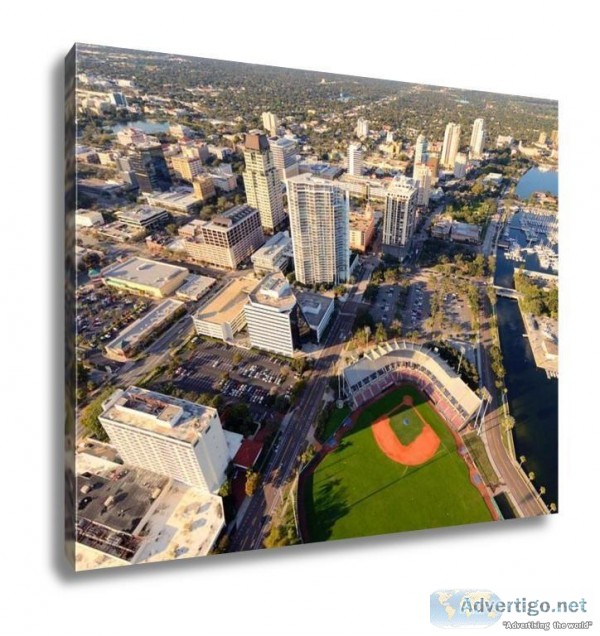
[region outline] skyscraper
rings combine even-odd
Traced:
[[[414,165],[416,166],[426,162],[427,140],[423,134],[420,134],[417,139],[415,147],[414,156]]]
[[[460,145],[460,137],[461,129],[460,125],[450,122],[446,127],[440,162],[443,167],[448,168],[454,168],[454,161]]]
[[[418,185],[417,203],[420,205],[428,206],[431,187],[431,169],[425,164],[418,164],[414,166],[413,175],[413,179]]]
[[[366,138],[369,134],[369,121],[363,118],[358,118],[357,123],[356,130],[356,134],[358,138]]]
[[[269,234],[273,234],[276,228],[281,224],[285,217],[281,187],[267,138],[265,135],[255,134],[246,134],[244,156],[246,169],[243,175],[247,199],[250,206],[258,209],[263,230]]]
[[[332,182],[318,178],[308,172],[289,179],[287,183],[288,188],[289,211],[296,279],[307,286],[319,283],[339,283],[347,281],[349,274],[349,207],[343,191]]]
[[[363,154],[361,146],[357,144],[350,144],[348,150],[348,174],[355,176],[361,176],[363,167]]]
[[[143,143],[136,146],[131,152],[129,159],[130,168],[134,175],[141,192],[147,193],[151,193],[156,190],[164,191],[169,189],[173,185],[161,145],[158,143]]]
[[[285,138],[269,139],[269,144],[273,159],[273,163],[277,171],[278,176],[281,181],[285,181],[288,177],[296,176],[299,172],[299,166],[296,154],[297,145],[295,140],[283,137]]]
[[[482,157],[483,148],[485,137],[485,123],[483,118],[479,118],[474,121],[470,143],[471,157],[478,159]]]
[[[386,194],[383,224],[382,246],[384,252],[397,256],[402,256],[402,248],[406,247],[414,231],[418,189],[413,179],[402,176],[394,179],[390,185]]]
[[[280,123],[278,117],[274,114],[270,112],[263,112],[262,114],[263,128],[268,132],[270,136],[276,136],[278,127]]]

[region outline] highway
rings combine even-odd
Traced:
[[[263,478],[263,486],[254,494],[244,515],[232,537],[230,552],[261,548],[265,531],[270,523],[272,513],[279,503],[284,485],[290,476],[305,442],[310,428],[316,419],[330,376],[335,374],[337,365],[353,324],[356,313],[359,307],[363,289],[370,277],[374,264],[366,265],[360,280],[352,289],[337,315],[329,331],[323,347],[315,361],[314,368],[303,393],[300,397],[289,422],[281,433],[279,441],[264,471]],[[340,333],[345,335],[340,340]]]

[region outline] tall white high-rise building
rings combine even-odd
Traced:
[[[453,168],[456,155],[460,146],[460,137],[461,129],[460,125],[450,122],[446,127],[440,162],[443,167],[448,168]]]
[[[316,177],[309,172],[289,179],[287,183],[290,222],[296,279],[306,285],[322,283],[337,283],[347,282],[349,275],[349,204],[343,190],[330,181]]]
[[[278,272],[266,276],[249,295],[247,304],[244,309],[250,342],[253,347],[292,357],[295,349],[299,346],[299,332],[298,328],[299,310],[295,296],[285,276]]]
[[[481,158],[485,139],[485,122],[483,118],[479,118],[474,121],[471,138],[470,145],[471,157],[477,159]]]
[[[231,458],[223,429],[216,409],[137,387],[130,387],[126,390],[118,389],[103,404],[99,420],[119,454],[125,463],[158,473],[198,488],[204,492],[216,493],[225,480],[225,473]]]
[[[270,112],[263,112],[262,115],[263,128],[268,132],[270,136],[276,136],[280,124],[279,119],[276,115]]]
[[[428,206],[431,189],[431,169],[425,164],[415,164],[413,171],[413,179],[418,186],[417,203],[424,206]]]
[[[362,147],[357,144],[350,144],[348,150],[348,174],[355,176],[361,176],[363,167],[363,154]]]
[[[357,137],[361,139],[368,137],[369,133],[369,121],[362,117],[357,119],[356,133]]]
[[[454,165],[454,174],[455,178],[460,179],[465,177],[468,160],[467,154],[461,152],[456,154]]]
[[[273,234],[283,221],[285,216],[281,186],[268,141],[265,135],[255,134],[246,134],[244,156],[246,169],[243,174],[244,182],[248,204],[259,211],[261,223],[264,231],[269,234]]]
[[[427,140],[423,134],[420,134],[417,138],[414,154],[414,162],[413,162],[415,166],[422,164],[426,162],[427,144]]]
[[[414,232],[418,192],[418,188],[413,179],[402,176],[394,179],[388,188],[386,195],[383,222],[382,244],[384,252],[395,254],[399,249],[406,246]]]

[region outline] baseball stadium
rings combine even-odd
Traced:
[[[494,504],[460,437],[459,430],[477,418],[483,402],[435,352],[414,343],[389,341],[372,349],[346,366],[341,375],[344,395],[353,410],[330,440],[326,442],[303,473],[299,483],[298,499],[300,503],[299,527],[303,542],[323,541],[488,521],[498,518]]]

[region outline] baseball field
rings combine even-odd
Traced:
[[[327,454],[307,478],[304,490],[304,513],[310,541],[332,540],[487,521],[494,518],[480,491],[471,481],[470,470],[458,451],[454,435],[426,398],[412,386],[403,386],[392,391],[354,414],[355,423],[336,448]]]

